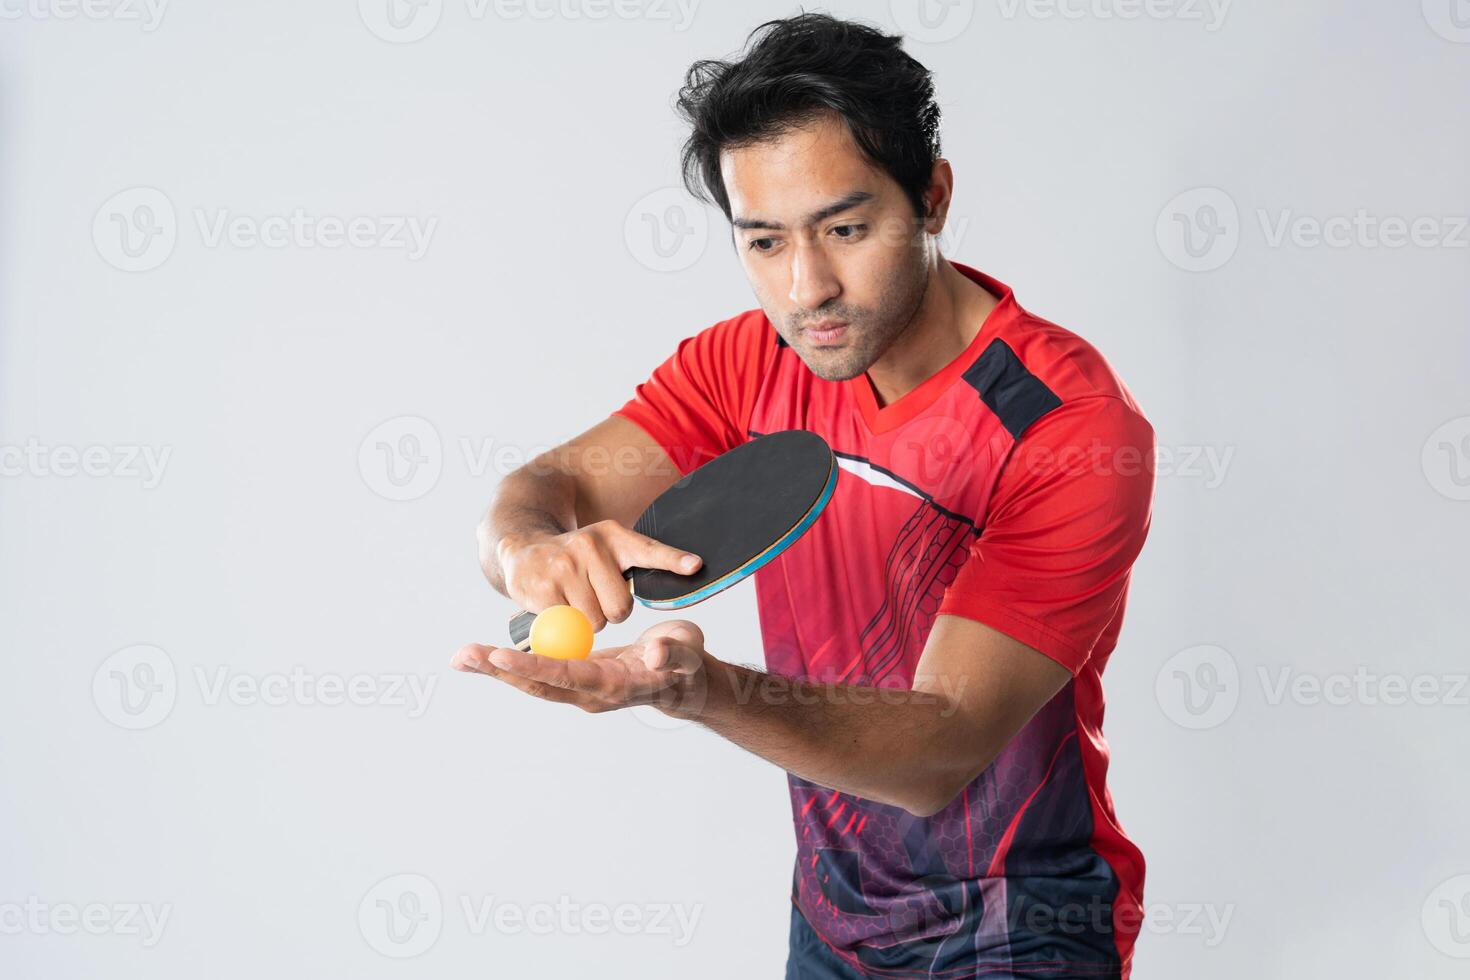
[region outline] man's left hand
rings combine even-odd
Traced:
[[[673,620],[651,626],[631,645],[594,650],[586,660],[560,660],[512,649],[473,644],[465,645],[454,656],[450,664],[457,670],[485,674],[542,700],[573,704],[592,714],[650,703],[670,713],[691,714],[703,703],[708,683],[703,632],[691,621]]]

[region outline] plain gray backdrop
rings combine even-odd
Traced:
[[[783,774],[710,734],[633,711],[591,717],[446,669],[459,644],[500,639],[509,607],[476,568],[473,528],[499,477],[533,453],[604,418],[684,336],[754,305],[720,215],[678,190],[675,92],[691,60],[732,54],[758,22],[798,11],[785,3],[566,0],[258,1],[4,0],[0,36],[0,972],[8,977],[780,976],[793,848]],[[1470,5],[1463,0],[1274,3],[1263,0],[879,0],[818,7],[908,34],[907,50],[934,71],[957,189],[943,251],[1012,285],[1023,305],[1096,343],[1129,384],[1157,429],[1161,453],[1153,534],[1136,569],[1126,627],[1105,676],[1115,806],[1149,863],[1136,977],[1463,977],[1470,954],[1466,531],[1470,528],[1470,184]],[[717,655],[761,662],[748,584],[696,610]],[[625,641],[658,617],[643,609],[604,638]]]

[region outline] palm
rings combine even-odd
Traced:
[[[491,674],[537,696],[576,703],[588,710],[596,711],[653,703],[666,708],[685,707],[702,702],[705,680],[702,660],[704,637],[698,627],[688,621],[668,621],[649,628],[632,644],[596,650],[585,660],[558,660],[513,650],[468,646],[457,655],[457,667]]]

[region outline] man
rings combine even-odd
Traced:
[[[480,529],[481,561],[490,583],[532,611],[567,602],[601,628],[632,609],[622,570],[633,565],[691,572],[700,560],[628,530],[644,507],[682,473],[760,433],[801,428],[824,435],[844,467],[830,508],[798,544],[755,575],[767,675],[717,658],[694,623],[674,620],[586,661],[560,661],[474,644],[458,651],[455,667],[489,675],[531,695],[597,712],[643,703],[698,722],[788,771],[797,841],[787,978],[1126,977],[1140,918],[1144,859],[1120,828],[1106,787],[1100,675],[1118,638],[1130,569],[1148,531],[1154,434],[1126,388],[1096,351],[1076,336],[1025,311],[1005,284],[937,253],[955,179],[940,150],[930,73],[901,51],[899,37],[810,13],[759,27],[741,61],[695,63],[679,100],[693,131],[684,150],[685,181],[722,208],[759,306],[687,338],[613,416],[503,481]],[[583,465],[622,454],[665,464],[638,468]]]

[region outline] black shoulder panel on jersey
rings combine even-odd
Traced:
[[[964,375],[964,380],[979,393],[982,400],[999,418],[1004,427],[1017,439],[1033,423],[1062,404],[1060,398],[1026,368],[1013,351],[1002,339],[996,337]]]

